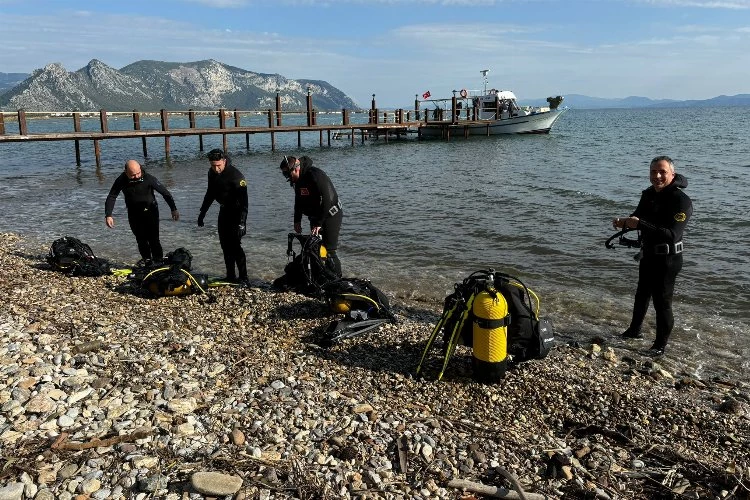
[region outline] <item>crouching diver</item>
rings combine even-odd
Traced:
[[[314,167],[312,159],[306,156],[299,158],[285,155],[280,165],[282,173],[295,190],[294,221],[294,231],[301,234],[301,222],[303,214],[308,217],[312,235],[320,235],[327,252],[326,264],[338,277],[342,276],[341,266],[337,253],[338,239],[343,216],[342,206],[332,181],[321,169]]]
[[[241,245],[241,239],[246,233],[246,222],[248,207],[247,183],[243,174],[231,164],[231,161],[222,149],[213,149],[207,154],[210,165],[208,176],[208,186],[201,206],[197,223],[199,227],[204,227],[204,218],[213,201],[217,201],[221,206],[218,216],[218,233],[226,268],[226,281],[234,282],[247,285],[248,281],[246,262],[246,256]],[[235,264],[237,269],[237,275],[235,271]]]
[[[639,278],[635,296],[631,324],[622,335],[624,339],[642,339],[641,327],[649,306],[649,301],[653,300],[656,317],[656,338],[648,354],[653,357],[663,355],[674,324],[672,302],[675,280],[683,265],[683,232],[692,214],[692,201],[681,189],[687,187],[687,179],[680,174],[675,173],[674,163],[669,156],[658,156],[650,162],[650,187],[643,191],[639,202],[633,214],[624,218],[615,218],[612,222],[614,228],[627,228],[640,230],[642,239]]]

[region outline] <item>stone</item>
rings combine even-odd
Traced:
[[[43,488],[44,489],[39,489],[37,493],[33,498],[35,499],[33,500],[55,500],[55,496],[49,489]]]
[[[205,495],[216,496],[220,496],[233,495],[238,492],[242,485],[242,480],[239,476],[224,474],[216,472],[197,472],[191,475],[190,482],[191,486],[197,491]]]
[[[230,438],[231,442],[235,445],[240,446],[244,445],[245,441],[245,435],[240,429],[236,428],[231,431]]]
[[[189,397],[191,398],[179,399],[174,399],[168,402],[167,408],[174,413],[181,414],[189,414],[194,412],[197,407],[197,402],[195,398]]]
[[[47,396],[43,395],[39,395],[34,397],[25,403],[25,409],[27,413],[41,413],[39,414],[49,413],[53,412],[57,406],[55,402]]]
[[[158,473],[147,477],[139,481],[138,484],[142,491],[152,493],[161,490],[166,489],[168,485],[168,480],[167,476]]]
[[[97,491],[101,488],[101,483],[98,479],[94,478],[90,478],[88,479],[84,479],[79,485],[78,490],[85,495],[89,495]]]
[[[0,489],[0,500],[22,500],[23,495],[24,491],[24,484],[19,482],[15,483],[10,483]]]

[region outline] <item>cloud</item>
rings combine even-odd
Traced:
[[[750,9],[750,0],[717,1],[715,0],[636,0],[640,3],[644,3],[657,6],[676,7],[689,7],[713,9],[732,9],[736,10],[743,9]]]
[[[249,0],[184,0],[190,3],[202,4],[208,7],[215,8],[239,8],[247,6],[251,3]]]

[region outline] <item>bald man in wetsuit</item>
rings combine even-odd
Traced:
[[[160,193],[171,209],[171,216],[174,221],[179,220],[179,213],[171,193],[154,176],[147,173],[136,160],[127,160],[124,171],[115,181],[105,201],[105,223],[108,228],[114,228],[114,219],[112,215],[116,200],[121,191],[124,195],[130,228],[135,236],[141,258],[138,265],[148,265],[152,263],[160,263],[163,258],[163,250],[160,242],[159,229],[159,215],[158,206],[154,192]]]

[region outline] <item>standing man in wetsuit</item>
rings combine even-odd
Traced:
[[[226,268],[226,280],[242,284],[248,285],[248,278],[245,253],[241,245],[241,239],[246,233],[246,222],[248,207],[247,183],[243,174],[231,164],[231,161],[222,149],[213,149],[207,154],[210,165],[208,176],[208,187],[202,204],[197,222],[199,227],[203,227],[205,215],[214,200],[221,205],[218,216],[218,233]],[[235,271],[235,264],[237,269],[237,275]]]
[[[649,306],[649,301],[653,300],[656,317],[656,338],[648,353],[651,357],[663,355],[674,324],[672,302],[675,280],[683,265],[683,232],[692,213],[692,202],[682,189],[687,187],[687,179],[680,174],[675,174],[674,163],[669,156],[658,156],[650,162],[650,177],[651,187],[643,191],[638,206],[630,217],[613,219],[613,227],[618,228],[628,228],[641,230],[642,236],[638,283],[635,297],[632,318],[629,328],[622,334],[623,338],[634,339],[642,339],[641,326]]]
[[[108,228],[114,228],[114,220],[112,215],[116,200],[121,191],[123,191],[131,230],[136,238],[139,252],[142,258],[138,265],[149,265],[153,263],[159,263],[163,258],[163,251],[159,236],[159,213],[154,191],[161,194],[171,209],[171,216],[174,221],[179,220],[179,214],[172,196],[168,190],[153,176],[145,172],[136,160],[128,160],[125,165],[124,172],[117,177],[106,199],[105,206],[105,222]]]
[[[301,221],[303,214],[308,217],[312,235],[318,235],[322,237],[322,242],[327,251],[326,264],[338,277],[342,277],[341,266],[337,253],[338,239],[343,216],[343,210],[336,191],[329,177],[321,170],[313,165],[313,160],[306,156],[299,158],[291,156],[285,156],[280,165],[282,173],[295,190],[294,220],[294,231],[301,234]]]

